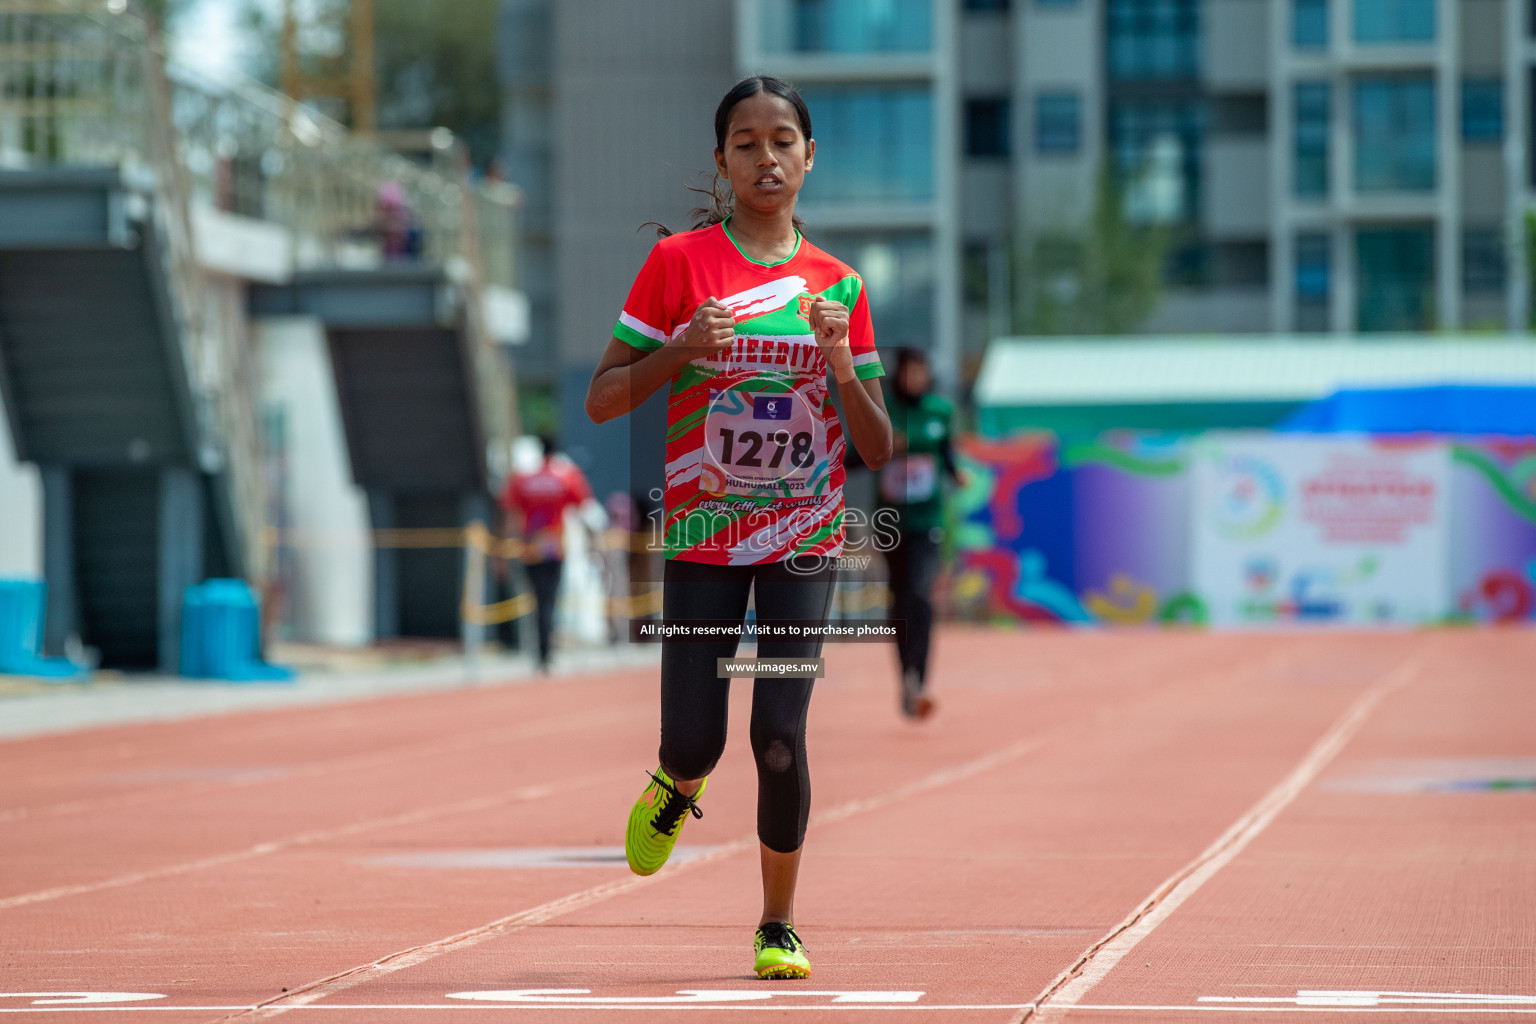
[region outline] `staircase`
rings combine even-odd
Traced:
[[[251,296],[255,316],[302,315],[318,318],[325,327],[354,481],[367,495],[372,526],[384,536],[412,536],[398,531],[429,531],[442,537],[476,519],[489,524],[493,511],[491,492],[497,469],[488,462],[493,439],[505,438],[506,419],[495,412],[506,407],[479,385],[489,375],[506,382],[506,371],[480,371],[473,354],[480,340],[470,314],[470,291],[452,281],[442,268],[426,264],[387,267],[369,271],[330,271],[299,274],[289,286],[257,288]],[[375,548],[375,634],[380,637],[457,637],[461,628],[457,612],[463,556],[455,547],[418,547],[408,544]]]
[[[104,665],[173,670],[180,593],[211,563],[240,572],[251,572],[252,560],[240,534],[255,524],[212,515],[212,509],[239,507],[230,483],[239,469],[220,457],[219,437],[198,413],[218,400],[190,371],[193,351],[168,273],[170,240],[155,219],[156,190],[131,187],[114,169],[46,169],[0,173],[0,388],[20,457],[41,466],[45,482],[45,568],[50,594],[47,646],[56,652],[74,634],[100,651]],[[259,479],[259,467],[248,462],[244,470]],[[210,559],[203,538],[215,548]]]
[[[249,337],[252,314],[296,311],[321,318],[327,328],[356,480],[367,490],[376,528],[446,527],[488,515],[497,452],[506,452],[514,424],[510,372],[481,324],[481,268],[510,266],[510,206],[462,182],[463,167],[420,167],[253,83],[210,83],[166,63],[159,36],[108,0],[0,0],[0,395],[20,458],[38,464],[44,481],[44,563],[49,589],[46,647],[55,654],[73,637],[100,651],[103,666],[175,670],[181,593],[208,575],[236,575],[264,584],[272,513],[259,428],[260,379]],[[387,550],[378,554],[379,635],[454,635],[461,566],[456,552]],[[208,266],[200,232],[210,211],[228,221],[267,227],[288,240],[284,283],[259,288]],[[420,262],[404,266],[384,262],[366,235],[377,192],[386,181],[406,196],[425,240]],[[488,224],[493,253],[481,254],[481,223]]]
[[[210,568],[261,577],[262,474],[254,414],[231,326],[206,313],[207,290],[193,250],[188,183],[171,114],[171,92],[154,39],[141,23],[78,3],[7,0],[0,4],[0,78],[11,101],[0,124],[0,162],[15,169],[0,171],[0,389],[20,458],[39,464],[44,482],[44,571],[50,588],[45,647],[56,654],[72,636],[98,651],[104,666],[175,671],[181,594]]]

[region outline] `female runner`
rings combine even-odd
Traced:
[[[826,622],[843,542],[844,427],[830,401],[829,384],[835,382],[848,432],[861,457],[877,470],[891,456],[892,432],[877,378],[882,376],[862,281],[854,271],[804,240],[793,209],[815,153],[810,114],[798,92],[781,79],[759,75],[739,82],[722,100],[715,115],[715,166],[731,191],[688,232],[663,236],[644,263],[589,388],[586,411],[598,424],[627,413],[669,383],[663,619],[667,625],[741,627],[754,592],[761,658],[817,659],[822,637],[803,630]],[[763,908],[755,938],[755,973],[762,978],[807,977],[811,968],[793,924],[793,901],[811,797],[804,734],[813,678],[756,678],[749,732],[757,768]],[[664,865],[688,816],[703,817],[698,800],[726,742],[729,680],[717,678],[717,659],[735,656],[739,637],[730,632],[722,639],[666,638],[662,653],[660,765],[629,816],[625,848],[632,871],[649,875]],[[799,638],[767,635],[776,630],[802,629]]]

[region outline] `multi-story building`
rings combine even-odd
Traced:
[[[865,279],[877,336],[882,347],[916,346],[929,350],[943,379],[954,381],[961,343],[961,75],[956,34],[961,16],[956,3],[924,0],[736,0],[735,69],[742,75],[768,71],[795,82],[812,112],[818,159],[801,195],[800,212],[817,244],[857,268]]]
[[[1139,176],[1156,171],[1160,145],[1177,155],[1178,185],[1162,192],[1164,215],[1183,227],[1161,306],[1144,326],[1161,331],[1367,331],[1523,326],[1527,292],[1519,246],[1527,189],[1526,117],[1531,59],[1526,4],[1504,0],[1016,0],[1011,15],[970,0],[972,23],[1013,21],[1015,123],[1023,141],[1013,161],[1023,231],[1037,230],[1092,200],[1081,186],[1106,162],[1126,184],[1129,213]],[[962,29],[962,40],[991,36]]]
[[[712,125],[714,106],[736,78],[732,7],[725,0],[505,0],[501,28],[504,146],[509,174],[526,188],[523,262],[531,307],[530,340],[516,356],[521,381],[557,394],[560,440],[583,466],[599,496],[618,490],[642,492],[659,483],[661,467],[652,448],[631,450],[628,427],[638,421],[637,438],[664,436],[664,407],[659,398],[623,420],[595,428],[581,406],[591,373],[611,337],[624,298],[657,235],[646,221],[686,229],[699,198],[685,186],[707,184],[714,146]]]
[[[1504,0],[1297,0],[1263,12],[1272,41],[1267,86],[1276,131],[1270,149],[1271,322],[1280,328],[1362,331],[1524,325],[1527,289],[1521,240],[1528,188],[1528,96],[1531,68],[1527,4]]]
[[[712,104],[736,76],[763,71],[786,75],[802,89],[812,109],[819,156],[801,202],[813,239],[862,271],[882,344],[928,346],[945,384],[962,382],[987,339],[1025,326],[1018,283],[1033,241],[1084,232],[1107,200],[1126,223],[1160,222],[1169,241],[1157,304],[1132,329],[1150,333],[1342,332],[1524,326],[1528,305],[1522,238],[1531,177],[1528,118],[1536,56],[1536,19],[1521,0],[647,0],[507,0],[508,10],[543,34],[536,43],[509,31],[508,53],[533,54],[509,75],[509,151],[519,182],[551,181],[549,190],[530,189],[529,228],[552,270],[535,302],[535,344],[553,344],[565,387],[582,386],[649,240],[630,227],[655,218],[681,225],[691,204],[681,185],[708,179]],[[568,433],[597,444],[574,401],[565,401]]]

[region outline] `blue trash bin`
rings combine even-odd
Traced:
[[[56,680],[72,679],[84,675],[85,670],[65,659],[45,658],[40,656],[46,601],[46,584],[39,579],[0,579],[0,674],[18,674]]]
[[[286,668],[265,663],[259,658],[260,608],[254,590],[241,579],[211,579],[188,588],[184,595],[181,629],[181,672],[185,677],[236,682],[279,682],[293,680],[294,673]]]

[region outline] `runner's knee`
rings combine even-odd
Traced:
[[[759,773],[783,774],[795,771],[803,746],[803,735],[793,722],[778,723],[754,721],[751,731],[751,742]]]
[[[810,798],[809,772],[805,761],[803,735],[796,735],[795,730],[754,729],[752,740],[758,775],[758,835],[763,844],[775,852],[788,853],[798,850],[804,841]]]
[[[714,770],[724,749],[724,737],[716,743],[713,738],[695,736],[675,738],[664,735],[660,752],[660,764],[671,778],[688,781],[702,779]]]

